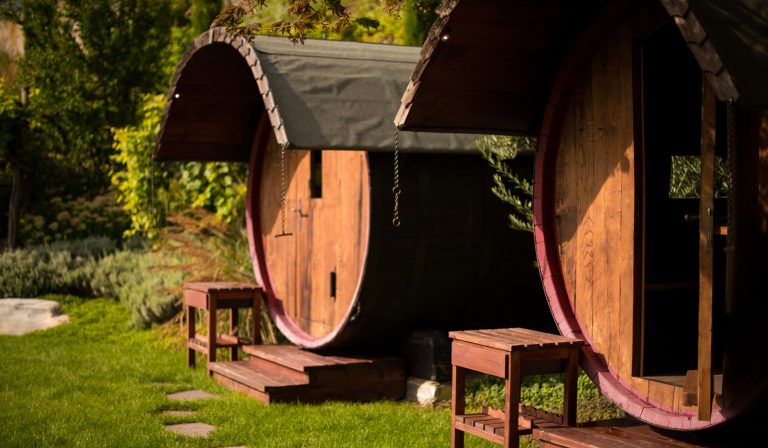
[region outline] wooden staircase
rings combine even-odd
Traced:
[[[386,357],[374,358],[354,358],[320,355],[289,345],[248,345],[241,348],[249,356],[247,360],[209,363],[208,370],[212,377],[227,388],[243,392],[267,404],[277,402],[296,402],[315,403],[330,400],[363,401],[382,399],[401,399],[405,392],[405,370],[403,361],[397,358]]]

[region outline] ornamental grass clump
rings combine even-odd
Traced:
[[[254,283],[254,274],[245,227],[240,224],[223,222],[212,212],[202,209],[193,209],[183,213],[174,214],[168,217],[169,225],[161,229],[154,250],[180,262],[169,266],[168,270],[185,273],[184,281],[190,282],[199,281],[236,281]],[[261,306],[261,339],[266,343],[277,343],[281,337],[276,330],[265,306]],[[182,316],[178,316],[179,323],[183,321]]]

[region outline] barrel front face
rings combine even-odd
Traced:
[[[508,229],[507,212],[491,191],[491,171],[486,161],[475,155],[402,154],[400,175],[403,192],[400,203],[401,227],[392,225],[392,154],[351,151],[312,151],[289,150],[285,152],[286,213],[284,235],[282,220],[280,206],[281,152],[273,137],[258,131],[250,167],[248,225],[256,276],[267,292],[270,313],[281,332],[291,341],[306,348],[344,350],[390,348],[410,331],[434,329],[443,330],[521,326],[547,331],[555,330],[536,273],[531,233]],[[521,157],[515,170],[530,172],[531,159]]]
[[[358,286],[364,269],[368,238],[369,196],[368,168],[365,151],[321,151],[291,150],[285,151],[285,220],[280,207],[281,175],[281,148],[270,135],[269,143],[265,146],[260,168],[258,216],[251,217],[259,220],[262,252],[262,281],[266,284],[272,314],[281,330],[292,342],[306,346],[317,346],[332,338],[346,319],[356,299]]]
[[[727,281],[727,262],[739,261],[738,247],[726,250],[727,225],[708,239],[700,239],[699,211],[705,192],[698,177],[684,170],[683,164],[702,160],[702,114],[704,99],[701,70],[674,23],[667,19],[643,30],[649,19],[641,14],[604,28],[602,38],[573,46],[582,63],[563,69],[549,105],[537,156],[534,204],[536,247],[540,272],[550,306],[561,333],[587,341],[580,363],[606,395],[626,412],[652,425],[678,430],[697,430],[717,426],[747,410],[763,392],[766,376],[763,362],[753,361],[751,373],[734,361],[743,357],[725,321],[739,315],[726,316],[727,308],[743,301],[734,280]],[[711,100],[712,108],[719,108],[710,128],[721,135],[711,151],[726,160],[726,107]],[[714,197],[714,216],[728,215],[726,196]],[[701,337],[701,303],[709,303],[707,337]],[[703,389],[697,376],[711,379],[711,398],[697,396]],[[699,260],[708,249],[713,255],[713,269],[707,272]],[[750,394],[734,386],[750,378]],[[735,176],[746,168],[734,165]],[[691,186],[683,195],[681,184]],[[743,153],[755,152],[744,145]]]

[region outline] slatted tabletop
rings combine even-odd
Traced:
[[[234,292],[260,290],[260,286],[253,284],[241,282],[191,282],[184,284],[184,288],[188,290],[192,290],[204,293],[219,292]]]
[[[523,328],[508,328],[504,329],[472,330],[450,332],[449,337],[456,340],[477,344],[506,351],[537,350],[544,348],[569,347],[577,347],[583,345],[583,341],[581,340],[536,331]]]

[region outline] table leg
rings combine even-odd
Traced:
[[[253,323],[252,334],[252,340],[254,345],[261,344],[260,327],[260,310],[262,302],[262,297],[260,292],[255,292],[254,294],[252,308],[252,319]]]
[[[509,354],[509,362],[507,368],[507,377],[505,383],[504,442],[504,448],[519,448],[518,420],[519,414],[519,405],[521,390],[521,359],[519,351],[514,351]]]
[[[196,325],[196,312],[195,308],[185,304],[184,306],[185,308],[187,324],[187,336],[188,342],[195,338],[196,333],[195,329]],[[188,367],[195,367],[196,361],[195,356],[195,350],[193,349],[187,343],[187,363]]]
[[[465,411],[465,369],[455,365],[452,366],[452,403],[451,426],[451,448],[464,448],[464,432],[455,428],[456,419],[456,415],[462,415]]]
[[[230,310],[230,323],[229,321],[230,329],[230,335],[236,338],[239,338],[238,334],[239,332],[239,308],[233,306]],[[234,345],[236,346],[231,347],[231,361],[238,361],[239,349],[239,345]]]
[[[580,349],[577,346],[569,349],[569,357],[567,361],[565,374],[564,387],[564,397],[563,420],[563,424],[567,426],[572,426],[576,425],[577,409],[577,391],[578,369],[578,361]]]
[[[217,317],[217,302],[209,296],[208,303],[208,362],[211,363],[216,361]]]

